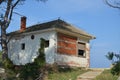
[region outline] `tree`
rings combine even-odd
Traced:
[[[105,0],[105,3],[109,6],[113,8],[120,9],[120,0]]]
[[[111,69],[111,73],[114,75],[120,75],[120,53],[118,54],[113,53],[115,52],[108,52],[108,54],[106,56],[108,60],[112,61],[113,67]]]
[[[112,65],[114,63],[113,56],[114,58],[114,53],[112,52],[108,52],[108,54],[106,56],[107,59],[111,61]]]
[[[11,22],[12,16],[14,12],[14,9],[19,5],[20,5],[21,2],[25,2],[27,0],[0,0],[0,26],[1,30],[0,28],[1,32],[0,41],[2,49],[2,59],[5,60],[8,56],[8,50],[7,45],[9,38],[8,40],[6,33],[7,35],[6,31],[9,26]],[[40,1],[44,2],[48,0],[37,0],[35,1]]]

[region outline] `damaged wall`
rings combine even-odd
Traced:
[[[90,53],[89,44],[88,40],[84,40],[84,38],[79,38],[81,39],[73,37],[58,33],[57,38],[57,51],[58,55],[57,53],[55,57],[55,62],[56,62],[60,65],[74,66],[79,67],[90,67],[90,61],[89,63],[90,59],[89,51]],[[84,50],[85,54],[84,52],[85,56],[79,56],[78,51],[79,49]]]
[[[56,32],[52,31],[50,32],[46,32],[38,33],[32,34],[34,33],[23,36],[25,37],[20,37],[16,39],[17,38],[12,38],[9,43],[8,46],[8,53],[9,51],[8,55],[9,57],[13,62],[14,64],[19,65],[25,65],[26,63],[30,63],[34,61],[34,60],[38,55],[38,50],[40,46],[40,38],[44,38],[45,40],[49,40],[49,47],[46,47],[45,49],[45,53],[46,63],[53,64],[54,62],[54,56],[55,52],[56,48],[55,50],[56,45],[55,47],[56,41]],[[21,47],[24,42],[24,49],[20,49],[23,47]],[[34,39],[31,39],[31,36],[34,35]]]
[[[76,44],[77,38],[72,37],[62,34],[58,33],[57,42],[57,52],[61,54],[74,55],[76,55],[76,51],[77,53],[76,48],[77,48]]]

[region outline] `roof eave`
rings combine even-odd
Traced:
[[[67,31],[62,29],[56,28],[55,29],[56,31],[62,33],[73,36],[78,37],[82,37],[80,36],[87,38],[89,40],[97,38],[96,37],[88,35],[86,35],[74,32]]]

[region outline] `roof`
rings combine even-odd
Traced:
[[[25,31],[21,32],[20,30],[9,33],[8,35],[18,34],[30,32],[35,31],[49,29],[53,28],[58,29],[59,29],[71,32],[77,34],[83,35],[86,36],[91,37],[91,39],[95,39],[95,37],[80,29],[79,29],[72,25],[60,19],[56,19],[58,20],[55,20],[43,23],[34,25],[31,26],[26,28]]]

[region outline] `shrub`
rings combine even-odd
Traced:
[[[38,64],[33,63],[29,63],[21,67],[20,72],[20,78],[22,78],[26,80],[28,80],[30,78],[34,80],[35,79],[39,76],[39,69],[40,67],[36,65]]]
[[[120,62],[116,62],[116,64],[112,67],[111,72],[113,75],[120,75]]]
[[[12,61],[8,58],[6,58],[2,63],[4,68],[7,69],[14,69],[14,65]]]
[[[103,72],[94,79],[92,80],[117,80],[119,76],[115,75],[113,75],[111,74],[111,70],[104,70]]]
[[[39,50],[38,49],[39,54],[37,58],[35,59],[33,63],[29,63],[23,66],[22,67],[20,71],[20,77],[25,79],[28,80],[30,78],[33,80],[39,77],[39,74],[43,73],[41,69],[45,69],[42,67],[45,67],[45,54],[44,53],[45,41],[42,37],[40,40],[41,42]]]
[[[111,69],[111,73],[114,75],[120,75],[120,54],[115,54],[114,52],[110,52],[105,56],[109,59],[107,60],[111,60],[112,62],[113,67]],[[117,61],[114,61],[115,60]]]

